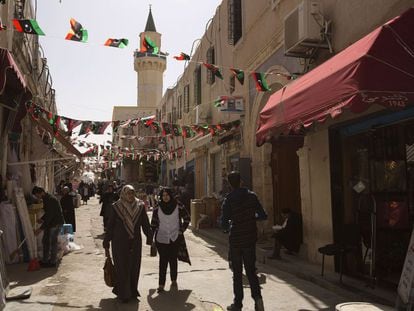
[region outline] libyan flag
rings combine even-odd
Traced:
[[[242,86],[244,84],[244,80],[245,74],[244,76],[244,71],[243,71],[239,69],[234,68],[230,68],[230,70],[232,73],[237,79]]]
[[[256,87],[257,91],[262,92],[269,91],[271,90],[268,85],[266,81],[263,73],[257,72],[253,72],[252,74],[254,81],[255,79]]]
[[[13,19],[13,24],[15,28],[18,32],[30,34],[42,35],[46,35],[45,34],[40,28],[36,20],[27,19],[23,20]]]
[[[70,19],[71,29],[67,35],[66,35],[65,39],[68,40],[83,42],[87,42],[88,38],[88,34],[87,30],[82,27],[82,25],[73,18]]]
[[[203,63],[204,66],[214,74],[214,75],[222,80],[223,80],[223,78],[222,74],[220,70],[217,66],[213,65],[214,64]]]
[[[129,41],[129,40],[124,38],[120,39],[116,39],[110,38],[108,39],[107,39],[104,45],[118,48],[124,48],[128,45]]]
[[[182,52],[181,52],[179,56],[174,56],[175,59],[178,60],[182,61],[183,60],[187,61],[190,60],[190,56]]]
[[[142,45],[143,45],[141,51],[142,52],[149,52],[153,54],[157,54],[159,53],[159,49],[155,43],[149,37],[145,36]]]

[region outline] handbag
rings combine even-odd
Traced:
[[[157,255],[157,248],[155,243],[154,241],[151,245],[150,250],[150,257],[156,257]]]
[[[178,237],[178,251],[177,258],[180,262],[181,261],[188,263],[190,266],[191,264],[191,262],[185,240],[184,235],[182,235]]]
[[[104,278],[105,284],[109,287],[114,287],[115,285],[115,280],[116,278],[114,266],[112,260],[110,256],[107,256],[105,262],[103,269],[104,271]]]

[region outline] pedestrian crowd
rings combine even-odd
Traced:
[[[97,187],[81,182],[78,186],[79,193],[85,205],[94,192],[99,193],[101,206],[100,214],[103,218],[104,235],[103,246],[106,256],[112,264],[114,278],[110,284],[116,297],[125,303],[133,299],[139,300],[138,284],[141,266],[142,244],[141,229],[144,234],[146,244],[151,246],[151,256],[159,255],[158,293],[162,294],[165,290],[168,267],[170,279],[170,291],[178,290],[178,260],[191,264],[184,234],[190,223],[190,215],[189,202],[191,198],[190,190],[181,187],[175,183],[172,188],[155,186],[150,184],[137,191],[133,186],[120,182],[99,183]],[[266,220],[267,215],[255,193],[243,187],[239,172],[235,171],[228,174],[226,182],[228,189],[222,196],[221,205],[221,225],[224,231],[229,233],[228,261],[233,274],[233,302],[226,309],[232,311],[242,310],[244,297],[242,276],[244,267],[250,286],[251,296],[254,300],[255,310],[264,310],[264,306],[256,266],[257,221]],[[71,183],[60,182],[56,192],[61,196],[60,201],[39,187],[35,187],[31,193],[43,202],[45,214],[40,221],[41,225],[36,234],[43,230],[43,256],[42,265],[54,267],[57,263],[57,237],[63,223],[70,223],[76,232],[75,209],[77,205]],[[297,252],[301,241],[301,217],[287,208],[282,210],[285,223],[273,227],[275,241],[274,254],[269,258],[280,259],[280,246],[285,246],[289,252]],[[147,212],[152,210],[152,216],[150,221]]]

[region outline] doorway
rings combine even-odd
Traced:
[[[281,210],[284,208],[289,208],[296,213],[301,214],[300,176],[299,165],[299,158],[297,154],[297,150],[302,147],[304,141],[303,137],[279,137],[278,140],[272,143],[271,165],[272,169],[273,193],[273,209],[274,207],[273,220],[274,224],[280,224],[282,220],[281,217]]]
[[[414,209],[414,121],[407,121],[396,124],[374,128],[349,136],[331,132],[331,144],[332,198],[334,231],[335,241],[339,240],[339,228],[345,224],[354,224],[358,225],[360,236],[359,246],[354,253],[347,256],[344,271],[350,275],[363,276],[386,285],[396,286],[399,280],[412,230]]]

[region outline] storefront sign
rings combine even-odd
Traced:
[[[398,293],[400,297],[405,304],[414,302],[414,289],[413,291],[414,279],[414,230],[413,230],[410,241],[405,260],[399,283],[398,289]]]

